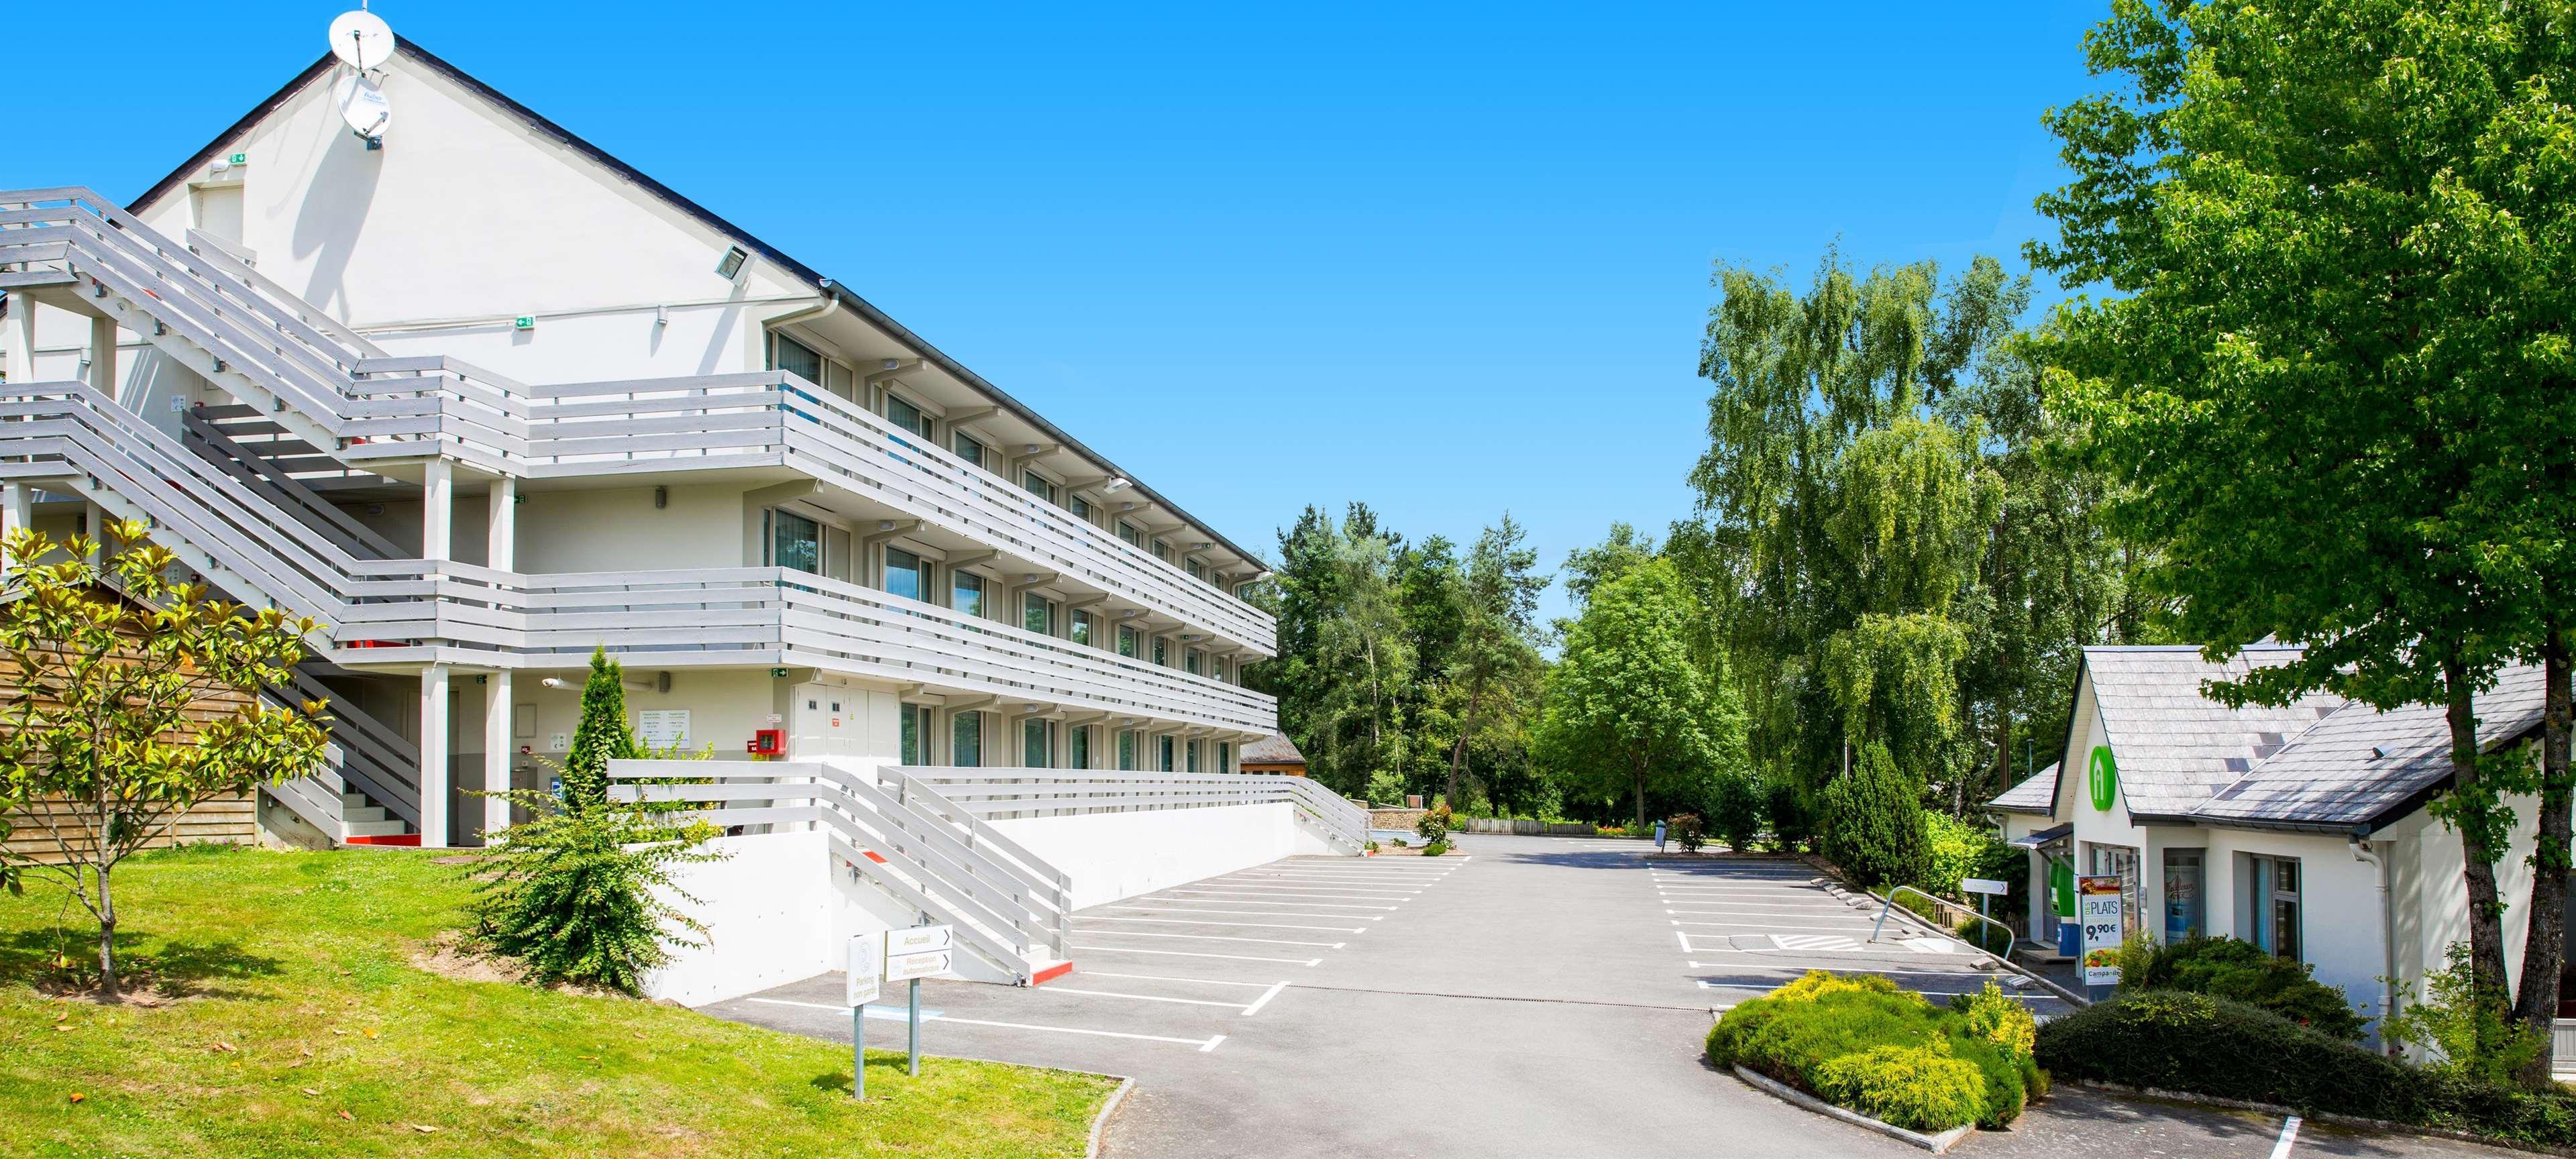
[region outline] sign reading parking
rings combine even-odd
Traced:
[[[845,984],[845,1004],[855,1008],[877,1000],[881,992],[881,979],[884,956],[879,934],[858,934],[849,938]]]

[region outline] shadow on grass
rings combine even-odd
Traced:
[[[118,965],[122,991],[130,996],[155,992],[166,997],[264,998],[208,984],[280,974],[279,960],[252,951],[231,939],[188,940],[163,938],[148,932],[123,932],[118,937]],[[25,929],[0,936],[0,984],[24,984],[49,994],[86,994],[95,988],[98,978],[95,928],[70,925],[57,929]]]

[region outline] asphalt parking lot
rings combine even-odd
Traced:
[[[1770,991],[1812,969],[1878,973],[1939,1003],[1956,994],[1977,992],[1990,980],[2024,1001],[2039,1016],[2071,1008],[2061,997],[2014,972],[1992,968],[1990,958],[1955,940],[1927,934],[1892,916],[1880,930],[1878,906],[1848,901],[1828,890],[1813,867],[1793,860],[1657,859],[1649,861],[1649,883],[1668,919],[1688,978],[1721,1010]]]
[[[1104,1153],[1118,1159],[1595,1156],[1664,1149],[1746,1156],[1908,1156],[1921,1151],[1774,1100],[1704,1063],[1701,1042],[1722,1010],[1814,968],[1883,973],[1938,1000],[1994,976],[1966,946],[1911,945],[1912,934],[1869,942],[1869,913],[1833,897],[1803,863],[1771,859],[1648,860],[1644,841],[1465,835],[1447,857],[1295,858],[1082,911],[1072,924],[1072,973],[1033,990],[937,980],[924,985],[926,1067],[947,1055],[1128,1075],[1138,1084],[1105,1130]],[[2469,1145],[2304,1127],[2284,1150],[2282,1119],[2063,1091],[2006,1131],[1971,1135],[1952,1155],[2248,1157],[2324,1155],[2419,1158],[2504,1154]],[[835,974],[706,1008],[713,1015],[847,1043],[850,1021]],[[891,988],[868,1022],[872,1048],[901,1049],[901,994]],[[2021,991],[2041,1015],[2064,1008],[2052,994]]]

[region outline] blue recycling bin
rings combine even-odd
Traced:
[[[2057,927],[2059,954],[2070,958],[2078,955],[2081,949],[2081,927],[2078,923],[2061,921]]]

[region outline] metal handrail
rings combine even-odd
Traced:
[[[1874,925],[1870,941],[1877,941],[1899,893],[1911,893],[1936,905],[1958,910],[1966,916],[1995,927],[2004,933],[2005,954],[2009,954],[2009,948],[2019,936],[2008,926],[1988,916],[1969,910],[1957,903],[1909,886],[1890,887],[1883,902],[1882,911]]]

